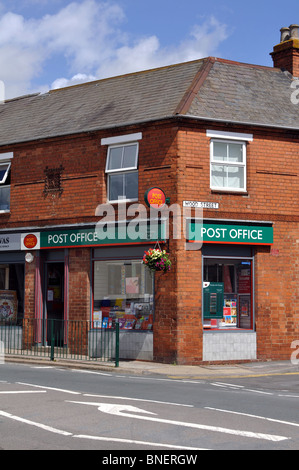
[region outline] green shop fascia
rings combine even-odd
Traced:
[[[95,226],[88,228],[75,228],[71,229],[34,232],[22,234],[21,241],[21,248],[24,250],[72,248],[73,247],[88,247],[144,244],[153,243],[159,241],[164,241],[165,237],[165,229],[164,225],[159,223],[133,224],[116,224],[107,226]]]
[[[187,238],[190,243],[207,243],[228,244],[263,245],[273,245],[273,227],[271,223],[257,223],[249,224],[248,222],[244,223],[226,223],[216,222],[194,221],[190,221],[187,225]]]

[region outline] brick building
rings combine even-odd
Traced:
[[[59,328],[64,344],[68,346],[67,323],[76,320],[89,322],[89,334],[103,332],[117,317],[121,324],[122,341],[131,343],[130,352],[123,351],[123,357],[191,364],[262,359],[288,359],[292,352],[292,341],[299,339],[298,271],[299,243],[298,220],[299,82],[299,27],[282,28],[281,42],[272,50],[274,68],[240,63],[212,57],[9,100],[0,107],[0,316],[14,320],[16,328],[22,328],[24,318],[40,321],[35,337],[36,343],[47,344],[49,339],[44,320],[54,319],[60,322]],[[157,243],[171,254],[172,267],[169,272],[152,275],[142,263],[143,252]],[[150,210],[143,198],[150,188],[159,188],[166,197],[168,212]],[[142,229],[130,235],[129,228],[137,213]]]

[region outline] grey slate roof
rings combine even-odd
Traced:
[[[293,80],[291,75],[278,69],[253,66],[216,60],[199,92],[193,101],[187,114],[215,119],[279,127],[287,127],[299,129],[299,104],[293,104],[291,100],[292,93],[296,90],[290,86]]]
[[[220,59],[208,58],[92,82],[52,91],[48,93],[31,95],[10,100],[0,105],[0,146],[62,135],[78,133],[167,118],[177,115],[263,125],[299,129],[299,106],[291,103],[291,94],[295,90],[290,88],[292,80],[291,75],[278,69],[241,64]]]

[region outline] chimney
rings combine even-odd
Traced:
[[[288,27],[280,28],[281,36],[280,43],[274,47],[273,51],[270,55],[272,56],[274,67],[284,69],[291,73],[295,78],[299,77],[299,25],[293,24]]]

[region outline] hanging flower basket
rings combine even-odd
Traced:
[[[147,251],[145,251],[145,253],[143,257],[143,264],[145,264],[150,270],[155,272],[156,271],[169,272],[171,268],[171,262],[169,258],[169,254],[164,250],[163,250],[156,248],[152,249],[152,248]]]

